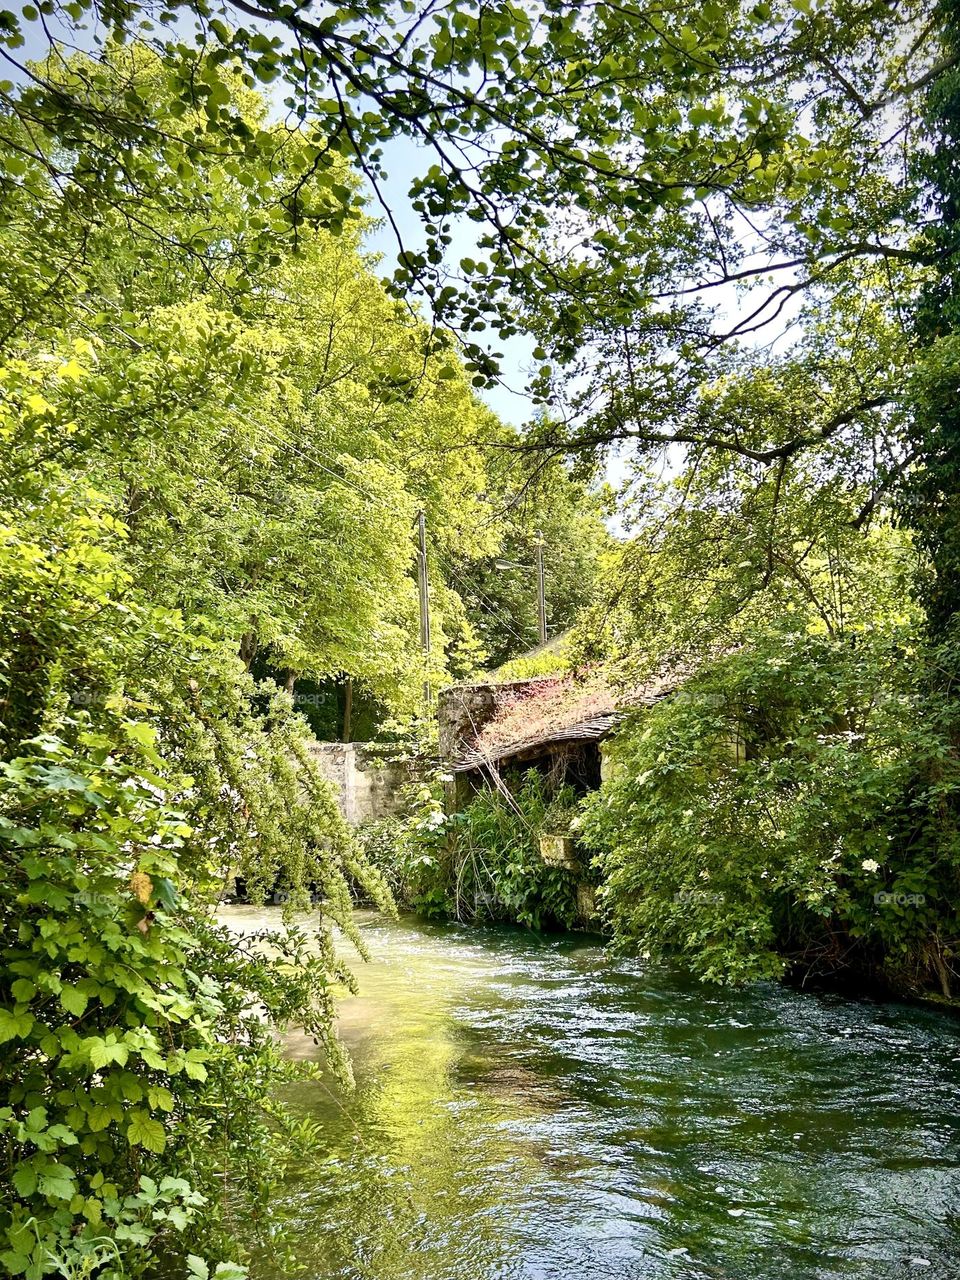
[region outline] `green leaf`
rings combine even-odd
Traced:
[[[178,893],[172,881],[166,877],[158,877],[153,880],[153,893],[156,904],[166,910],[175,910],[178,898]]]
[[[65,1011],[79,1017],[83,1014],[89,1001],[89,997],[75,987],[65,985],[61,990],[59,998],[61,1004]]]
[[[34,1017],[28,1011],[17,1012],[7,1009],[0,1009],[0,1044],[13,1039],[24,1038],[28,1035],[34,1024]]]
[[[76,1190],[73,1172],[62,1166],[57,1166],[57,1171],[41,1175],[39,1179],[39,1192],[51,1199],[67,1201],[71,1200]]]
[[[156,745],[156,730],[149,724],[145,722],[127,722],[124,727],[127,737],[142,746],[151,748]]]
[[[126,1132],[129,1143],[133,1146],[141,1146],[150,1151],[159,1153],[164,1150],[166,1143],[166,1136],[164,1127],[159,1121],[152,1119],[146,1111],[138,1109],[131,1114],[131,1120]]]
[[[109,1042],[94,1037],[86,1042],[88,1046],[88,1054],[91,1065],[94,1070],[100,1070],[111,1063],[115,1063],[121,1066],[125,1065],[129,1055],[129,1051],[126,1045]]]
[[[27,1198],[34,1194],[37,1187],[38,1181],[36,1169],[32,1165],[26,1164],[20,1164],[15,1170],[12,1176],[13,1185],[21,1197]]]
[[[100,1105],[96,1105],[91,1110],[88,1117],[88,1123],[89,1127],[92,1132],[99,1132],[105,1130],[111,1122],[112,1117],[110,1111],[106,1106]]]

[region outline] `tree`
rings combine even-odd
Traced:
[[[59,242],[85,254],[84,296],[60,303],[73,331],[95,342],[98,378],[78,392],[78,417],[96,424],[57,446],[115,492],[130,531],[129,551],[152,595],[192,613],[214,614],[234,637],[248,667],[259,653],[276,667],[317,679],[350,675],[395,709],[410,709],[422,676],[408,636],[417,628],[411,533],[416,510],[424,507],[437,548],[464,561],[495,546],[482,441],[501,429],[474,399],[448,342],[386,297],[361,254],[359,222],[336,237],[313,228],[300,230],[297,251],[257,265],[255,282],[243,274],[247,260],[234,254],[198,253],[190,241],[202,216],[208,244],[240,245],[249,233],[250,207],[242,182],[207,154],[197,156],[190,187],[197,208],[154,210],[154,228],[170,251],[143,250],[144,233],[105,213],[110,233],[91,231],[81,219],[65,216]],[[146,104],[163,131],[181,128],[157,58],[139,50],[115,53],[117,84]],[[48,222],[17,218],[8,225],[5,242],[14,262],[38,260]],[[250,127],[264,115],[261,102],[231,81]],[[299,163],[289,142],[275,165]],[[99,67],[98,93],[106,95],[106,67]],[[442,667],[442,619],[438,619],[438,658]],[[74,65],[49,72],[69,79]],[[51,189],[46,198],[57,209],[61,198]]]
[[[931,221],[924,238],[938,266],[928,279],[918,308],[916,329],[921,346],[912,386],[922,463],[903,490],[900,505],[905,525],[914,529],[929,561],[921,590],[934,641],[951,646],[955,641],[955,624],[958,608],[956,569],[960,559],[960,527],[953,509],[960,475],[960,424],[956,404],[960,317],[960,283],[957,276],[960,247],[960,190],[956,170],[956,150],[960,128],[960,80],[955,63],[960,53],[960,16],[950,0],[937,6],[945,46],[954,57],[931,84],[926,110],[933,146],[917,158],[916,167],[930,187]]]
[[[277,1026],[295,1018],[338,1055],[332,1031],[332,985],[343,973],[325,928],[311,941],[296,930],[271,937],[275,959],[263,959],[255,940],[230,940],[210,916],[232,868],[262,889],[277,886],[302,905],[317,888],[323,893],[326,919],[353,933],[347,876],[378,892],[308,754],[303,727],[280,692],[258,715],[252,687],[215,618],[184,614],[153,598],[131,571],[128,528],[116,515],[116,498],[63,459],[63,445],[91,426],[86,387],[102,380],[101,414],[123,390],[96,368],[91,346],[78,339],[64,350],[39,345],[34,363],[7,358],[0,379],[0,430],[23,449],[6,451],[0,494],[0,612],[5,640],[0,665],[0,857],[4,870],[0,903],[2,1107],[9,1193],[0,1218],[5,1268],[31,1277],[97,1268],[106,1276],[143,1272],[158,1253],[188,1253],[187,1236],[203,1222],[207,1256],[234,1250],[212,1188],[230,1162],[256,1199],[271,1177],[271,1090],[286,1073],[258,1004]],[[24,471],[22,454],[46,460]],[[222,1280],[241,1273],[223,1263]]]
[[[361,945],[351,917],[351,885],[388,907],[381,881],[364,862],[311,756],[309,735],[286,693],[246,670],[257,648],[318,674],[348,668],[401,708],[422,672],[406,638],[415,618],[408,523],[419,502],[435,502],[437,532],[453,539],[483,468],[470,438],[474,422],[487,424],[454,360],[386,296],[365,268],[355,238],[304,230],[297,253],[263,265],[256,280],[238,278],[232,253],[191,249],[199,209],[214,216],[221,240],[242,240],[250,211],[237,178],[199,160],[191,181],[197,204],[153,206],[150,234],[109,212],[91,229],[55,188],[44,189],[49,215],[62,215],[61,249],[83,255],[55,293],[27,292],[0,364],[0,616],[0,809],[3,1105],[10,1193],[0,1217],[4,1266],[30,1277],[96,1268],[103,1276],[141,1274],[163,1256],[184,1257],[198,1234],[209,1260],[236,1255],[250,1224],[232,1222],[221,1200],[224,1163],[253,1215],[281,1168],[275,1136],[291,1129],[273,1091],[288,1075],[273,1034],[294,1020],[324,1045],[338,1070],[348,1071],[333,1034],[334,990],[350,979],[331,941],[334,924]],[[241,875],[253,897],[277,894],[293,909],[320,899],[322,924],[310,937],[295,927],[237,942],[211,918],[231,876]],[[42,259],[48,218],[25,219],[12,191],[13,217],[0,234],[14,276],[32,277]],[[154,119],[169,124],[162,66],[142,52],[117,52],[117,86],[151,100]],[[449,457],[444,447],[456,428],[464,448]],[[221,1280],[241,1274],[233,1263],[218,1263]],[[242,107],[254,119],[260,109],[248,93]]]
[[[882,980],[899,991],[952,990],[955,948],[960,929],[956,908],[956,862],[916,836],[931,819],[930,792],[917,796],[912,784],[920,765],[933,766],[944,746],[936,724],[924,711],[923,668],[910,660],[918,651],[917,627],[905,618],[879,616],[875,624],[843,639],[810,630],[798,618],[776,620],[692,673],[677,692],[629,719],[616,737],[612,777],[587,803],[580,836],[598,855],[608,919],[622,945],[677,956],[700,976],[715,982],[740,982],[789,974],[806,981],[843,976],[864,983]]]
[[[421,290],[442,322],[461,332],[478,379],[493,375],[497,357],[472,337],[489,324],[503,336],[530,322],[543,338],[544,356],[565,366],[580,356],[587,385],[575,398],[593,421],[586,438],[616,434],[657,442],[663,431],[649,428],[696,386],[696,362],[724,339],[752,332],[791,297],[827,288],[852,271],[926,260],[928,252],[908,243],[917,190],[898,145],[914,129],[919,96],[940,68],[954,63],[927,5],[762,3],[749,8],[724,0],[693,10],[686,4],[565,6],[554,0],[534,12],[515,5],[349,5],[321,18],[278,4],[190,2],[167,12],[195,22],[196,44],[163,20],[151,31],[136,27],[146,9],[111,10],[94,42],[100,51],[119,36],[160,50],[181,129],[159,128],[136,88],[115,98],[98,60],[61,83],[17,60],[23,22],[9,15],[4,44],[25,87],[5,92],[11,116],[7,151],[26,200],[39,183],[70,181],[71,203],[151,227],[151,206],[188,197],[194,164],[205,154],[243,172],[250,213],[248,240],[214,250],[228,258],[269,251],[275,235],[313,223],[340,230],[355,207],[357,190],[343,180],[343,159],[359,167],[388,221],[393,217],[382,185],[392,138],[421,142],[427,163],[411,181],[410,196],[424,223],[425,248],[401,247],[395,287]],[[711,328],[706,299],[722,286],[765,278],[778,277],[759,313],[729,327]],[[280,85],[287,122],[283,139],[243,117],[229,88],[234,68],[246,82]],[[477,255],[449,263],[452,221],[463,215],[477,224]],[[49,0],[68,32],[89,10],[62,11]],[[288,142],[297,159],[278,176],[274,162]],[[63,136],[70,151],[50,149]],[[679,370],[666,351],[683,355]],[[902,123],[888,129],[891,109]]]
[[[517,478],[501,456],[489,465],[491,522],[495,519],[496,544],[487,555],[467,558],[461,549],[451,567],[450,584],[459,592],[490,666],[498,666],[539,643],[537,556],[539,544],[544,564],[544,589],[548,633],[552,638],[568,628],[592,602],[602,559],[614,543],[603,522],[613,500],[608,491],[592,489],[555,460],[546,459],[532,478]]]

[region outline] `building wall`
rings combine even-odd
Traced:
[[[386,758],[384,752],[373,744],[329,742],[316,742],[310,750],[322,774],[336,788],[340,809],[348,825],[357,826],[398,812],[401,806],[399,791],[410,778],[409,768]]]
[[[451,763],[461,755],[465,747],[473,744],[478,734],[504,703],[514,698],[516,694],[536,686],[548,686],[556,683],[558,677],[539,677],[509,681],[500,681],[485,683],[467,683],[450,686],[440,690],[437,705],[440,756],[444,760]]]

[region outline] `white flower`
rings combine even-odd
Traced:
[[[875,859],[864,859],[861,864],[864,871],[874,873],[880,870],[880,865]]]

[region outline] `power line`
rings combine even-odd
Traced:
[[[442,567],[446,569],[447,574],[458,581],[468,592],[476,596],[486,609],[520,644],[529,647],[528,639],[519,634],[509,621],[499,612],[490,600],[476,584],[471,582],[456,570],[449,561],[445,559],[435,547],[434,549],[435,557]]]

